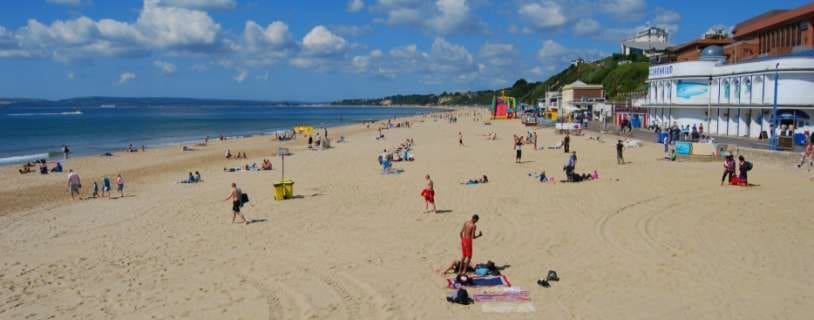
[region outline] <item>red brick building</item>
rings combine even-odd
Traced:
[[[812,25],[814,21],[814,2],[797,8],[785,10],[773,10],[740,23],[736,25],[732,33],[733,43],[728,45],[724,49],[730,63],[741,62],[758,56],[779,55],[792,52],[796,48],[814,48],[814,29]]]

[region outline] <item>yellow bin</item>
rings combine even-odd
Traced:
[[[293,188],[294,182],[290,180],[286,179],[274,184],[275,194],[275,200],[279,201],[281,200],[293,198]]]

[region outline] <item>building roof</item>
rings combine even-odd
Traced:
[[[785,10],[773,10],[747,20],[736,25],[732,32],[734,37],[737,38],[743,37],[747,35],[773,26],[810,15],[814,15],[814,3],[810,3],[793,9]]]
[[[659,51],[667,49],[671,44],[664,42],[657,42],[649,41],[645,42],[637,41],[627,40],[622,42],[623,46],[636,49],[645,50],[653,49]]]
[[[599,84],[594,85],[590,84],[587,84],[579,80],[576,81],[562,87],[563,90],[574,89],[603,89],[603,85]]]
[[[729,38],[725,39],[698,39],[685,43],[678,45],[669,49],[674,52],[683,51],[690,48],[695,47],[705,47],[711,45],[719,45],[724,46],[734,42],[734,40]]]

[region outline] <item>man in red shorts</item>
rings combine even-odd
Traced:
[[[427,182],[426,187],[422,190],[420,195],[424,198],[425,202],[425,213],[431,212],[436,213],[436,207],[434,199],[435,193],[434,188],[434,184],[429,175],[426,175],[425,178]],[[427,211],[430,205],[432,205],[432,211]]]
[[[461,240],[462,256],[461,267],[459,273],[460,275],[464,275],[470,266],[473,250],[473,240],[482,236],[482,232],[478,231],[478,234],[475,234],[476,228],[476,224],[480,217],[476,214],[472,216],[472,218],[463,225],[459,235]]]

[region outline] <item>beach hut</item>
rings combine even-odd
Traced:
[[[491,105],[492,119],[512,119],[516,117],[517,107],[516,99],[514,97],[510,97],[503,95],[499,96],[494,96]]]

